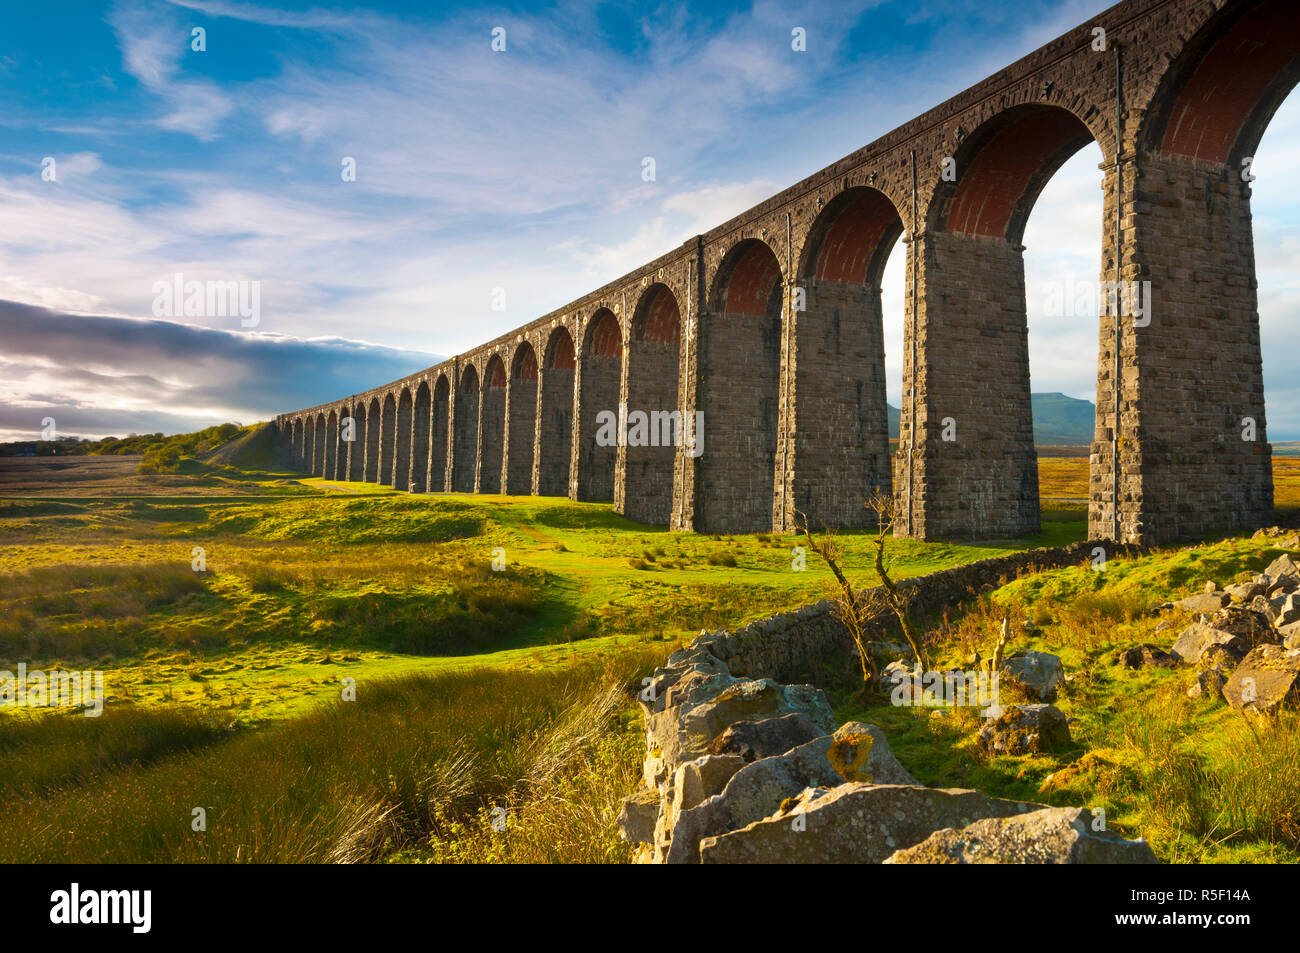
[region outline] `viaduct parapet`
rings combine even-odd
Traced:
[[[899,505],[898,533],[924,539],[1008,537],[1039,530],[1037,467],[1031,414],[1022,236],[1034,202],[1048,179],[1074,152],[1095,141],[1104,156],[1096,426],[1090,450],[1089,535],[1145,545],[1251,528],[1272,521],[1271,451],[1266,435],[1250,199],[1250,162],[1269,120],[1300,76],[1300,5],[1293,0],[1126,0],[851,155],[642,267],[524,326],[417,374],[331,403],[277,416],[275,424],[304,470],[330,479],[381,482],[408,490],[553,495],[608,501],[629,518],[682,531],[725,533],[794,530],[796,510],[836,526],[864,525],[863,499],[875,488],[891,489]],[[880,285],[885,259],[901,235],[907,250],[901,432],[891,455],[887,423]],[[626,440],[610,439],[609,414],[626,421]]]

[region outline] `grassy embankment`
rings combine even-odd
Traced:
[[[627,857],[612,828],[617,799],[633,785],[642,752],[628,692],[661,656],[702,627],[729,626],[824,595],[829,576],[811,559],[805,573],[791,569],[793,537],[764,534],[721,539],[670,534],[624,521],[603,505],[548,499],[460,496],[412,497],[375,486],[298,481],[273,472],[233,472],[205,464],[179,476],[146,476],[109,496],[68,490],[67,495],[0,501],[0,664],[104,668],[110,699],[104,718],[0,716],[0,859],[137,860],[621,860]],[[897,710],[872,711],[898,737],[900,755],[927,779],[997,788],[1009,769],[967,766],[967,777],[946,774],[970,755]],[[911,575],[1005,551],[1078,539],[1085,529],[1076,510],[1035,538],[968,546],[898,542],[893,548],[897,575]],[[867,540],[845,533],[846,565],[856,577],[869,578]],[[1117,801],[1117,823],[1146,824],[1140,803]],[[195,806],[208,811],[207,832],[190,829]],[[356,680],[357,701],[339,701],[344,678]],[[192,570],[193,547],[203,548],[207,571]],[[493,831],[494,807],[507,811],[505,831]],[[490,569],[495,550],[504,550],[506,570]]]
[[[627,522],[602,505],[551,499],[460,496],[411,497],[382,487],[295,479],[288,473],[232,470],[214,454],[204,462],[182,461],[177,474],[111,476],[112,493],[96,492],[62,471],[56,488],[0,501],[0,665],[105,670],[109,701],[101,718],[0,708],[0,860],[623,860],[627,856],[612,827],[618,800],[634,783],[641,755],[631,689],[666,653],[703,627],[731,625],[822,596],[829,577],[819,565],[793,569],[794,537],[766,534],[721,538],[673,534]],[[898,570],[904,576],[1023,547],[1078,537],[1082,525],[1050,525],[1040,538],[972,546],[900,543]],[[868,556],[864,537],[847,534],[848,565],[865,573]],[[196,806],[207,811],[207,831],[190,829]],[[355,680],[356,702],[340,701],[345,678]],[[493,830],[494,807],[508,811],[505,831]],[[195,547],[202,548],[205,570],[194,570]]]

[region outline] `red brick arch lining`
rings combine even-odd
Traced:
[[[656,283],[646,290],[636,313],[636,317],[633,322],[633,338],[637,341],[673,343],[679,341],[681,332],[680,310],[676,297],[666,285]]]
[[[506,377],[504,364],[499,354],[495,354],[489,359],[484,376],[487,387],[502,388],[506,386]]]
[[[1022,106],[995,117],[976,130],[955,153],[956,182],[943,184],[937,194],[940,230],[975,236],[1000,237],[1017,242],[1021,237],[1030,211],[1044,185],[1066,160],[1094,138],[1086,125],[1076,115],[1060,107]]]
[[[1206,26],[1207,41],[1189,45],[1186,66],[1170,75],[1184,77],[1184,81],[1164,121],[1160,152],[1211,162],[1227,162],[1236,148],[1244,154],[1253,151],[1270,117],[1300,76],[1300,4],[1293,0],[1273,0],[1240,14],[1225,30],[1217,24]],[[1223,30],[1216,40],[1208,38]]]
[[[560,326],[553,331],[548,341],[545,366],[549,369],[566,370],[574,370],[576,366],[576,359],[573,339],[566,327]]]
[[[620,356],[622,348],[621,329],[617,318],[607,309],[602,309],[593,316],[587,332],[587,353],[608,357]]]
[[[903,227],[900,215],[888,197],[873,188],[854,188],[840,194],[823,209],[812,228],[806,262],[801,272],[823,280],[860,284],[877,283],[889,251],[902,233]]]
[[[522,380],[538,380],[538,364],[536,354],[532,346],[527,342],[523,342],[516,353],[514,363],[514,378]]]
[[[715,292],[716,310],[727,313],[767,316],[772,308],[772,299],[782,279],[781,269],[776,255],[767,244],[757,239],[748,239],[741,242],[727,253],[716,279]]]

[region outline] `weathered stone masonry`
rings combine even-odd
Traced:
[[[898,532],[925,539],[1015,536],[1038,527],[1037,472],[1030,407],[1022,237],[1041,187],[1070,155],[1094,141],[1103,153],[1102,282],[1149,283],[1149,314],[1112,313],[1107,293],[1100,308],[1096,434],[1091,449],[1089,535],[1154,544],[1263,525],[1272,515],[1271,453],[1265,427],[1248,164],[1272,115],[1300,77],[1300,6],[1289,0],[1130,0],[1114,7],[866,147],[639,269],[508,334],[399,382],[275,419],[299,466],[329,478],[379,480],[406,489],[553,494],[609,501],[630,517],[690,532],[789,531],[799,511],[839,526],[864,522],[863,498],[874,488],[891,488],[903,513]],[[884,261],[901,234],[907,250],[902,430],[899,450],[889,459],[879,287]],[[596,445],[595,425],[600,411],[704,413],[702,449]],[[347,447],[345,417],[357,423]]]

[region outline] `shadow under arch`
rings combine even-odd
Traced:
[[[474,493],[478,451],[479,403],[479,376],[473,363],[467,363],[462,366],[457,387],[454,416],[453,488],[454,492]]]
[[[622,326],[612,310],[603,307],[591,316],[584,331],[579,372],[579,424],[576,437],[576,498],[585,501],[614,501],[618,443],[608,440],[610,428],[600,423],[609,419],[605,414],[612,414],[616,420],[619,412],[623,346]]]
[[[499,353],[494,353],[489,359],[484,372],[482,392],[481,427],[481,461],[478,480],[478,491],[484,493],[500,493],[502,486],[502,468],[504,457],[507,379],[503,359]]]
[[[664,284],[656,281],[642,292],[632,313],[627,360],[627,444],[624,450],[624,480],[619,509],[628,518],[650,525],[668,526],[672,512],[676,462],[684,432],[681,417],[680,367],[681,363],[681,311],[676,295]]]
[[[505,484],[501,492],[517,495],[532,493],[534,452],[536,440],[539,368],[535,350],[529,342],[523,341],[512,356],[507,396],[508,431],[506,449]]]
[[[550,332],[544,352],[539,393],[540,403],[535,453],[537,460],[536,493],[548,496],[569,496],[571,477],[576,354],[573,340],[568,328],[562,325]]]

